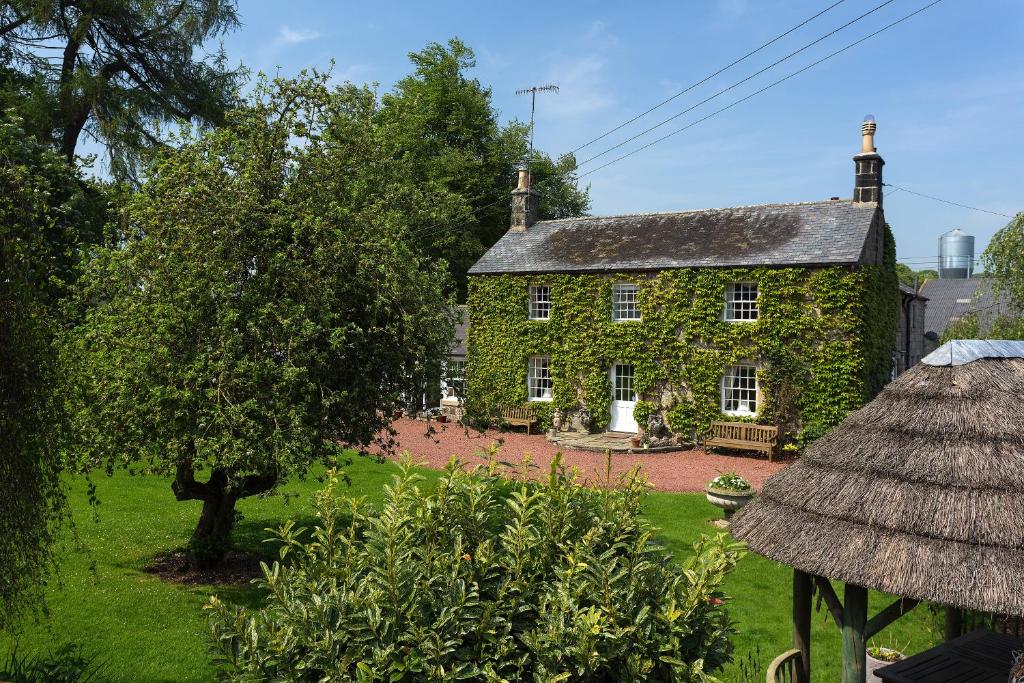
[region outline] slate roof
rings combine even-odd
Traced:
[[[899,284],[899,288],[902,293],[912,298],[922,299],[927,300],[927,297],[925,297],[919,292],[913,288],[901,282]]]
[[[983,334],[987,330],[996,317],[1013,313],[1008,301],[1002,297],[996,298],[993,293],[991,280],[984,278],[941,278],[926,281],[921,288],[921,294],[929,298],[925,313],[925,333],[933,332],[940,338],[950,323],[971,313],[977,313]]]
[[[538,221],[524,232],[507,232],[468,272],[474,276],[480,274],[656,270],[693,267],[816,265],[856,264],[860,260],[877,207],[872,203],[856,203],[851,200],[833,200],[807,203],[763,205],[692,211]]]

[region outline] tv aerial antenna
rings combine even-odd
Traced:
[[[524,95],[529,94],[531,97],[530,138],[529,156],[527,160],[528,167],[532,161],[534,149],[535,108],[537,93],[553,92],[558,93],[560,88],[556,85],[548,84],[549,85],[535,86],[519,89],[515,91],[515,95]]]

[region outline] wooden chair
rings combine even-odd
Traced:
[[[781,654],[772,661],[767,671],[766,679],[766,683],[809,683],[802,680],[803,676],[803,670],[800,650],[796,649],[791,649]]]
[[[713,421],[711,425],[711,431],[704,443],[705,448],[714,447],[721,447],[762,452],[766,453],[770,462],[772,462],[778,439],[778,427],[773,426],[736,422]]]
[[[502,423],[512,425],[525,426],[528,434],[530,434],[531,426],[537,422],[535,410],[529,406],[520,406],[516,407],[502,407],[500,412]]]

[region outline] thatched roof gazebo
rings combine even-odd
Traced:
[[[843,632],[844,682],[864,682],[865,640],[923,600],[954,607],[947,612],[947,635],[959,630],[956,607],[1024,617],[1024,342],[955,341],[942,346],[887,386],[872,402],[849,415],[841,424],[811,446],[793,466],[769,478],[759,496],[733,519],[732,533],[759,554],[794,567],[794,645],[802,654],[802,679],[810,680],[810,611],[812,592],[818,588]],[[867,588],[904,597],[869,621],[867,617]],[[841,603],[826,578],[845,582],[845,604]]]

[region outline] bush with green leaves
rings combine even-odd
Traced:
[[[639,513],[647,486],[633,474],[606,488],[587,488],[556,462],[543,482],[505,478],[496,464],[467,471],[453,461],[432,491],[405,461],[378,510],[361,499],[337,496],[335,475],[315,500],[318,522],[309,532],[289,522],[276,531],[281,560],[264,567],[268,604],[259,610],[230,606],[213,597],[209,606],[213,649],[222,674],[227,680],[392,681],[437,680],[510,681],[707,681],[731,657],[730,624],[720,586],[742,552],[723,536],[700,539],[691,556],[677,561],[655,541],[655,530]]]
[[[36,683],[43,680],[49,683],[84,683],[97,680],[104,674],[104,665],[93,655],[87,655],[78,644],[68,643],[47,654],[25,655],[15,650],[0,661],[0,681],[7,683]]]

